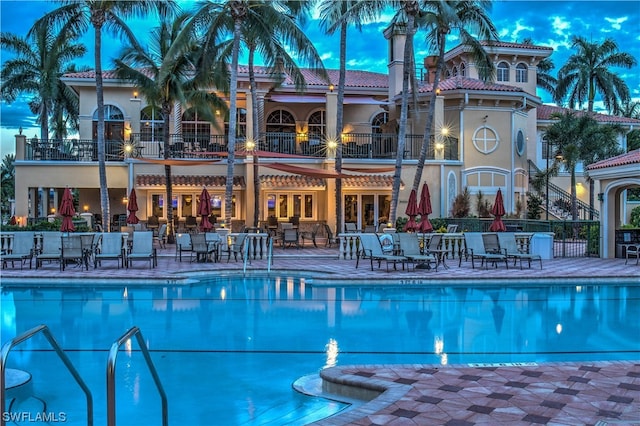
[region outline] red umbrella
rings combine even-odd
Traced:
[[[135,213],[138,211],[137,198],[135,188],[132,188],[128,199],[127,210],[130,212],[126,220],[126,224],[137,224],[139,221]]]
[[[506,225],[502,222],[501,217],[505,215],[505,211],[503,198],[502,193],[500,188],[498,190],[495,201],[491,212],[496,217],[492,223],[489,228],[490,231],[495,232],[502,232],[506,231]]]
[[[59,207],[59,212],[63,217],[62,223],[60,228],[61,232],[72,232],[76,230],[73,224],[72,218],[75,214],[75,210],[73,204],[73,197],[69,188],[66,187],[61,200]]]
[[[404,230],[409,232],[414,231],[418,229],[418,225],[415,221],[415,216],[419,215],[418,211],[416,191],[412,189],[405,212],[409,216],[409,220],[405,225]]]
[[[434,229],[427,216],[432,213],[432,209],[428,184],[425,182],[423,185],[421,193],[420,202],[418,206],[418,212],[421,216],[420,220],[419,229],[422,232],[430,232]]]
[[[209,220],[209,217],[211,213],[211,198],[208,192],[205,187],[204,187],[200,196],[200,204],[198,208],[198,214],[202,216],[200,227],[201,231],[206,232],[212,229],[213,227]]]

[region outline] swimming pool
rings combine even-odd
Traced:
[[[189,285],[98,285],[50,286],[2,283],[2,343],[39,324],[47,324],[94,394],[95,424],[106,423],[105,374],[108,351],[113,341],[133,325],[140,326],[168,396],[170,425],[274,425],[307,423],[343,410],[345,405],[299,394],[290,387],[295,380],[330,365],[400,363],[476,363],[640,359],[640,323],[640,285],[610,282],[605,285],[562,285],[543,283],[532,285],[436,285],[418,286],[379,284],[314,285],[308,280],[291,277],[199,278]],[[86,424],[84,396],[41,337],[19,345],[9,356],[9,367],[27,370],[33,375],[35,394],[47,402],[47,411],[66,413],[66,424]],[[123,346],[116,367],[118,425],[160,424],[160,400],[135,343]],[[39,410],[36,400],[23,401],[15,410]]]

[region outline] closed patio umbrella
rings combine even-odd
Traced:
[[[420,220],[419,229],[421,233],[430,232],[434,229],[427,216],[432,213],[432,209],[428,184],[425,182],[422,187],[420,201],[418,207],[418,212],[420,215]]]
[[[139,220],[136,215],[137,210],[138,212],[137,198],[135,188],[132,188],[129,197],[127,207],[129,214],[126,220],[126,224],[138,224]]]
[[[502,221],[501,217],[505,215],[505,211],[503,198],[502,193],[500,188],[498,190],[492,211],[491,211],[495,218],[491,225],[490,224],[489,230],[493,232],[502,232],[506,231],[506,226]]]
[[[75,214],[75,210],[73,204],[73,197],[69,188],[66,187],[62,197],[61,202],[59,206],[59,212],[63,218],[60,230],[63,232],[71,232],[76,231],[72,219]]]
[[[415,221],[415,218],[418,214],[418,209],[416,191],[412,189],[405,212],[409,216],[409,220],[405,225],[404,230],[408,232],[416,231],[418,229],[418,225]]]
[[[204,187],[200,196],[200,203],[198,209],[198,215],[202,216],[200,227],[201,231],[206,232],[214,228],[209,219],[211,212],[211,199],[210,195],[205,187]]]

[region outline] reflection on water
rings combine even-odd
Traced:
[[[172,401],[181,401],[181,407],[202,403],[188,418],[173,418],[177,424],[211,424],[213,416],[233,422],[261,423],[275,412],[305,412],[305,400],[291,391],[290,384],[299,377],[329,366],[357,363],[460,363],[527,362],[640,358],[640,286],[607,284],[583,286],[442,286],[408,287],[389,285],[347,286],[313,286],[303,279],[281,278],[213,279],[187,286],[135,286],[123,284],[119,287],[27,288],[2,285],[2,343],[39,324],[47,324],[65,350],[69,351],[97,390],[99,406],[107,351],[115,339],[134,324],[141,329]],[[158,403],[144,392],[150,380],[136,347],[127,347],[118,370],[122,373],[122,409],[157,411]],[[46,375],[52,372],[34,364],[46,355],[28,350],[48,347],[37,339],[20,345],[9,357],[12,363]]]

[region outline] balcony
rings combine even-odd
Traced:
[[[65,139],[47,140],[34,138],[28,140],[26,145],[25,160],[62,161],[97,161],[97,141],[89,139]],[[261,134],[256,144],[257,150],[286,155],[297,155],[324,158],[329,154],[325,137],[321,135],[270,132]],[[396,159],[398,135],[394,134],[364,133],[348,133],[342,135],[342,158],[355,159]],[[227,149],[226,135],[204,135],[171,134],[169,158],[216,158],[225,156]],[[106,140],[106,161],[121,161],[130,156],[134,158],[164,158],[164,143],[161,138],[150,138],[141,134],[131,134],[129,141]],[[458,139],[448,138],[445,143],[436,143],[432,136],[427,151],[427,160],[458,160]],[[419,158],[423,135],[406,135],[403,159],[414,160]],[[244,138],[237,138],[237,150],[244,150]]]

